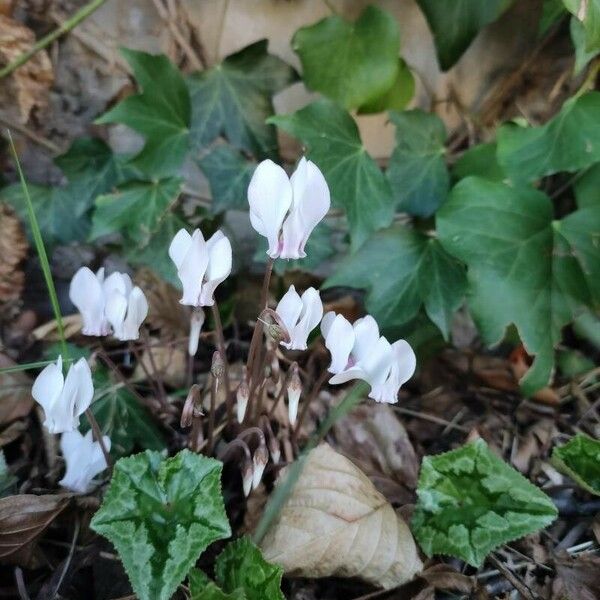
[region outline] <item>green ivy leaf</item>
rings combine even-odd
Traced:
[[[90,407],[103,433],[111,438],[111,455],[118,457],[127,456],[137,447],[142,449],[157,450],[162,450],[166,447],[164,438],[161,432],[146,409],[140,405],[138,400],[125,388],[116,386],[105,369],[95,369],[94,374],[94,385],[96,392],[96,398]],[[82,422],[83,431],[87,431],[90,427],[85,415]]]
[[[269,121],[300,140],[307,148],[308,157],[317,164],[323,173],[330,188],[333,203],[346,210],[350,228],[352,249],[356,250],[364,243],[371,233],[390,224],[394,213],[392,193],[387,179],[362,144],[356,124],[351,115],[329,100],[319,100],[292,114],[272,117]]]
[[[579,176],[573,186],[576,201],[579,208],[595,207],[600,206],[600,162],[587,170],[586,172],[578,174]]]
[[[455,180],[463,179],[469,176],[478,176],[493,181],[502,181],[506,179],[506,174],[498,162],[497,157],[497,147],[495,142],[490,142],[470,147],[454,164],[452,174]]]
[[[561,339],[561,327],[567,323],[599,293],[598,261],[593,259],[595,241],[600,227],[600,208],[577,211],[561,221],[553,221],[553,208],[550,199],[544,194],[531,188],[510,186],[470,176],[458,183],[437,215],[438,236],[447,251],[468,264],[469,300],[471,311],[485,341],[491,345],[501,340],[508,325],[515,324],[528,352],[537,356],[522,383],[523,391],[530,394],[547,384],[552,374],[555,346]]]
[[[463,265],[444,250],[438,241],[414,230],[399,226],[376,233],[354,256],[350,256],[340,264],[334,275],[327,280],[324,287],[345,286],[367,289],[366,307],[384,329],[396,328],[415,318],[423,305],[427,315],[448,339],[452,316],[463,300],[466,287],[466,273]]]
[[[222,464],[215,460],[184,450],[171,458],[163,459],[160,453],[148,450],[143,453],[119,460],[115,465],[113,476],[102,505],[91,521],[91,528],[111,541],[118,552],[134,591],[141,600],[168,600],[204,550],[214,541],[229,537],[231,533],[222,498],[220,481]]]
[[[97,197],[95,202],[96,210],[93,215],[92,228],[90,236],[92,240],[102,236],[119,232],[127,239],[135,242],[140,245],[146,243],[152,234],[157,228],[160,220],[170,205],[177,197],[180,191],[182,180],[178,178],[168,178],[155,181],[135,181],[124,184],[115,192]]]
[[[108,192],[118,183],[125,181],[128,169],[124,164],[124,158],[114,154],[109,146],[103,141],[97,138],[79,138],[74,141],[67,152],[56,158],[54,162],[59,166],[69,181],[80,181],[85,183],[89,196],[93,199],[98,195]]]
[[[552,455],[552,462],[557,469],[567,475],[590,493],[600,496],[600,441],[582,434],[578,434],[567,443],[554,449]]]
[[[147,266],[164,280],[172,285],[177,289],[181,289],[181,283],[177,274],[177,270],[174,264],[168,255],[167,249],[176,233],[182,228],[187,228],[188,224],[179,216],[169,211],[160,222],[152,235],[143,245],[127,249],[126,257],[130,264]]]
[[[307,255],[304,259],[292,260],[279,259],[275,261],[274,266],[275,273],[280,276],[289,271],[300,270],[308,272],[312,272],[335,253],[331,243],[332,229],[325,222],[321,222],[315,228],[308,239],[305,250]],[[268,258],[267,254],[268,244],[266,239],[261,236],[258,247],[254,255],[253,259],[260,263],[266,263]]]
[[[256,166],[256,162],[247,160],[239,152],[229,145],[220,145],[197,161],[197,163],[209,181],[212,195],[212,212],[219,213],[231,209],[248,210],[247,189]]]
[[[415,95],[415,79],[410,69],[403,59],[399,58],[398,73],[392,87],[379,96],[359,107],[358,114],[366,114],[377,113],[389,110],[403,111]]]
[[[230,593],[237,589],[243,589],[247,600],[285,600],[280,588],[283,571],[281,567],[271,564],[264,559],[260,550],[248,538],[244,537],[231,542],[219,556],[216,561],[215,570],[216,580],[225,592]]]
[[[482,28],[496,20],[511,3],[511,0],[452,0],[448,2],[441,2],[437,0],[416,0],[427,20],[434,36],[438,57],[442,70],[446,71],[455,64]]]
[[[600,160],[600,92],[590,92],[579,97],[573,97],[565,102],[560,112],[545,125],[538,127],[523,127],[513,124],[504,125],[500,129],[497,137],[499,162],[509,175],[517,181],[532,181],[560,171],[576,171],[587,167]]]
[[[277,142],[275,130],[264,122],[273,112],[272,96],[297,80],[297,75],[292,67],[280,59],[267,53],[268,40],[261,40],[225,58],[223,62],[209,69],[193,75],[188,80],[192,103],[192,124],[191,137],[193,150],[202,148],[222,134],[236,147],[254,154],[258,158],[277,157]]]
[[[189,92],[183,77],[177,68],[163,55],[153,55],[138,51],[122,48],[121,52],[133,70],[136,81],[141,90],[139,94],[127,97],[113,108],[96,120],[96,124],[119,123],[127,125],[145,137],[145,146],[131,161],[132,165],[153,178],[176,174],[183,163],[189,147],[191,112]]]
[[[192,569],[189,574],[190,600],[248,600],[242,589],[237,589],[230,593],[225,593],[201,571],[198,569]]]
[[[413,215],[423,217],[431,216],[446,199],[449,189],[449,176],[445,161],[445,150],[446,132],[444,124],[439,117],[417,109],[400,113],[391,112],[390,117],[396,128],[396,146],[391,157],[387,173],[397,205],[398,209]]]
[[[542,16],[541,16],[538,28],[538,37],[544,36],[550,29],[566,12],[564,5],[562,0],[543,0],[542,11]]]
[[[573,71],[575,76],[579,75],[591,60],[600,53],[600,47],[596,47],[588,51],[586,47],[586,34],[584,26],[577,18],[573,16],[570,21],[570,33],[572,42],[575,49],[575,63]]]
[[[389,13],[375,6],[367,6],[354,24],[337,15],[330,16],[312,25],[298,29],[292,40],[292,47],[299,57],[302,65],[304,81],[308,88],[322,93],[349,109],[356,108],[376,99],[391,89],[398,75],[398,58],[400,50],[400,35],[397,22]]]
[[[423,460],[417,490],[418,500],[412,522],[412,529],[425,555],[442,554],[457,557],[475,567],[480,567],[485,558],[494,548],[548,526],[557,517],[557,511],[551,499],[519,473],[491,452],[483,440],[479,439],[456,450],[435,456],[426,456]]]
[[[90,211],[93,201],[85,182],[74,182],[67,185],[54,187],[28,184],[29,192],[39,226],[44,236],[44,243],[48,249],[58,244],[67,244],[77,241],[85,240],[90,230]],[[14,208],[30,235],[29,222],[25,198],[20,184],[13,184],[0,190],[0,201],[5,201]]]
[[[585,42],[585,52],[591,52],[595,50],[600,50],[600,0],[563,0],[565,7],[579,20],[583,27]]]

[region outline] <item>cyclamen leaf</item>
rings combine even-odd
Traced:
[[[592,494],[600,496],[600,441],[582,434],[578,434],[567,443],[554,449],[552,455],[552,462],[557,469],[570,477],[586,490]]]
[[[592,52],[596,50],[600,50],[600,0],[562,0],[568,11],[572,13],[580,22],[583,26],[585,41],[585,51]]]
[[[231,209],[248,210],[247,189],[256,166],[256,162],[247,160],[239,152],[229,145],[220,145],[197,161],[199,166],[209,181],[212,195],[212,211],[218,213]]]
[[[398,72],[395,80],[391,87],[382,94],[359,107],[358,114],[368,114],[382,112],[388,110],[394,110],[399,111],[404,110],[413,97],[415,92],[415,79],[410,69],[404,60],[400,58],[398,62]]]
[[[110,540],[117,550],[135,592],[141,600],[168,600],[201,554],[212,542],[229,537],[231,533],[222,498],[220,480],[222,464],[218,461],[183,450],[174,457],[164,460],[159,452],[148,451],[128,458],[121,459],[116,463],[112,479],[102,505],[91,521],[92,529]]]
[[[481,438],[456,450],[435,456],[426,456],[423,460],[417,490],[418,500],[412,522],[412,527],[418,542],[427,556],[442,554],[456,557],[475,567],[479,567],[491,551],[503,544],[537,531],[551,524],[557,516],[557,509],[547,496],[518,472],[492,453]]]
[[[452,0],[448,2],[441,2],[437,0],[416,0],[425,15],[434,36],[437,53],[441,68],[445,71],[454,65],[471,43],[481,29],[497,19],[510,4],[512,0]]]
[[[95,239],[101,236],[117,233],[121,233],[126,238],[140,245],[147,243],[151,235],[156,231],[160,219],[173,201],[177,198],[181,188],[182,180],[178,178],[169,178],[156,181],[134,181],[123,185],[117,191],[96,198],[96,210],[93,216],[91,239]]]
[[[269,121],[300,140],[307,147],[307,155],[322,171],[330,188],[333,203],[346,210],[350,228],[352,249],[356,250],[364,243],[371,233],[390,224],[394,213],[393,200],[389,183],[378,166],[362,145],[357,126],[351,115],[329,100],[319,100],[292,114],[271,117]]]
[[[428,316],[448,340],[452,316],[463,300],[466,288],[466,272],[464,266],[444,250],[438,241],[414,230],[399,226],[377,233],[353,256],[348,257],[325,283],[325,287],[344,286],[367,289],[366,308],[376,319],[383,329],[390,329],[405,324],[415,317],[423,305]]]
[[[587,305],[592,305],[600,296],[597,260],[593,259],[595,243],[600,227],[600,207],[576,211],[561,221],[553,221],[553,208],[550,199],[544,194],[531,188],[509,186],[470,176],[455,186],[448,200],[437,214],[438,237],[447,251],[468,264],[469,304],[474,318],[485,341],[491,345],[500,341],[508,325],[515,324],[528,352],[535,355],[535,360],[522,382],[523,393],[530,394],[548,384],[553,370],[554,348],[561,338],[561,328],[570,321]]]
[[[356,108],[374,100],[392,88],[398,73],[398,58],[400,50],[400,35],[397,22],[389,13],[375,6],[367,6],[354,24],[337,15],[330,16],[312,25],[298,29],[292,40],[292,46],[302,62],[303,78],[308,88],[318,91],[336,101],[346,108]]]
[[[400,113],[390,112],[391,122],[396,126],[396,146],[390,160],[387,175],[399,210],[418,216],[425,217],[431,216],[446,199],[449,191],[449,176],[445,161],[445,147],[446,133],[444,124],[438,116],[418,110],[413,110]]]
[[[136,81],[141,89],[140,93],[126,98],[95,121],[99,124],[121,123],[130,127],[145,137],[145,144],[141,152],[131,160],[131,164],[153,178],[176,174],[183,163],[189,146],[191,115],[190,95],[184,79],[178,69],[163,55],[154,55],[123,48],[121,52],[133,70]]]
[[[219,65],[191,76],[187,80],[192,103],[191,149],[201,149],[220,135],[225,136],[231,144],[252,154],[259,158],[277,158],[277,140],[274,128],[266,124],[265,120],[274,113],[272,96],[298,79],[295,70],[285,62],[267,52],[268,40],[261,40],[224,59]]]
[[[242,589],[237,589],[230,593],[225,593],[201,571],[198,569],[193,569],[189,574],[190,600],[248,600]]]
[[[560,171],[577,171],[600,161],[600,92],[590,92],[584,95],[567,100],[558,114],[545,125],[538,127],[522,127],[512,124],[501,127],[497,138],[499,162],[511,178],[517,181],[532,181]]]
[[[244,537],[229,543],[217,559],[215,567],[216,580],[224,591],[230,593],[240,589],[244,591],[244,597],[248,600],[286,600],[280,588],[283,571],[282,567],[269,563],[264,559],[260,550],[248,538]]]
[[[100,369],[94,369],[94,386],[98,396],[90,407],[103,433],[111,438],[111,454],[118,457],[125,456],[131,453],[136,446],[142,449],[161,450],[165,449],[165,442],[162,434],[148,412],[126,388],[115,388],[106,370]],[[82,425],[85,432],[89,427],[89,423],[84,415]]]

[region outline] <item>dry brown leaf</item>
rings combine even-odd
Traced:
[[[8,85],[2,85],[0,95],[0,106],[7,108],[9,112],[15,105],[18,110],[17,118],[23,123],[27,121],[33,108],[45,106],[50,87],[54,79],[53,69],[47,52],[43,50],[38,52],[23,65],[14,71],[8,79]],[[0,13],[0,66],[4,66],[12,62],[25,52],[31,49],[36,40],[32,31],[20,23]]]
[[[600,597],[600,557],[582,555],[576,558],[566,556],[555,559],[555,564],[558,576],[554,583],[553,590],[553,599],[560,600],[567,598],[570,600],[598,600]]]
[[[521,380],[530,368],[531,359],[522,345],[514,350],[510,356],[511,365],[515,376],[517,380]],[[548,386],[539,390],[532,395],[532,400],[551,406],[558,406],[560,403],[560,395],[552,388]]]
[[[145,349],[141,357],[142,365],[137,366],[134,373],[134,379],[146,379],[146,371],[154,377],[157,372],[167,384],[173,387],[179,387],[183,385],[186,379],[187,361],[187,353],[184,349],[177,347],[159,345],[159,340],[150,337],[149,342],[150,348]]]
[[[56,341],[60,341],[61,337],[59,334],[57,321],[54,319],[35,328],[32,332],[32,336],[37,340],[44,340],[49,342]],[[76,313],[62,318],[62,322],[64,329],[64,335],[66,339],[68,339],[79,333],[82,327],[82,318],[80,314]]]
[[[28,415],[32,408],[33,404],[33,399],[30,392],[32,383],[30,378],[23,371],[16,371],[16,372],[0,374],[0,426],[4,426],[20,418]],[[5,355],[0,353],[0,369],[14,367],[15,363]]]
[[[189,309],[179,303],[181,292],[177,290],[171,285],[160,278],[150,269],[142,268],[136,274],[135,279],[137,284],[143,289],[148,301],[149,309],[146,321],[152,329],[160,330],[162,340],[168,341],[185,337],[189,335],[190,317]]]
[[[337,448],[347,456],[355,461],[370,478],[382,493],[387,494],[378,483],[385,477],[411,488],[415,488],[418,475],[419,462],[406,430],[387,404],[367,403],[358,407],[335,425],[334,432]]]
[[[385,588],[391,588],[413,578],[422,568],[415,543],[408,527],[365,475],[349,460],[335,451],[326,443],[310,452],[302,472],[290,496],[262,542],[262,547],[266,560],[281,565],[286,573],[294,576],[315,577],[337,576],[356,577]]]
[[[35,546],[35,541],[59,514],[66,508],[70,497],[57,495],[38,496],[31,494],[21,494],[0,499],[0,563],[4,563],[26,565],[29,561]]]
[[[20,221],[12,209],[6,205],[0,203],[0,303],[14,301],[20,298],[24,284],[24,275],[20,264],[27,255],[28,247],[26,236]]]

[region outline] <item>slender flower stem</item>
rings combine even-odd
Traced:
[[[104,442],[102,433],[98,423],[91,409],[89,408],[85,410],[85,414],[91,427],[93,434],[93,436],[100,446],[108,467],[112,471],[112,461],[109,454],[108,450]]]
[[[286,380],[282,381],[281,387],[278,394],[271,407],[268,413],[268,417],[271,418],[275,412],[276,408],[282,399],[285,393],[287,386],[287,377]]]
[[[304,402],[295,427],[292,434],[292,440],[293,444],[296,444],[300,429],[307,412],[310,405],[316,397],[330,374],[327,370],[324,370],[318,380],[314,385],[308,398]]]
[[[261,296],[261,302],[260,309],[261,311],[268,306],[268,295],[271,277],[274,265],[274,259],[269,258],[267,263],[264,277],[263,282]]]
[[[145,330],[143,336],[145,345],[145,349],[149,359],[149,361],[153,371],[154,379],[157,385],[161,404],[165,407],[168,405],[167,395],[164,386],[162,376],[157,367],[152,350],[150,348],[150,339],[147,332]]]
[[[228,425],[233,421],[233,404],[231,394],[231,389],[229,375],[229,367],[226,354],[225,340],[221,318],[216,300],[211,308],[214,321],[218,347],[224,367],[224,378],[226,398],[227,420]]]
[[[210,398],[210,406],[208,430],[207,453],[209,456],[212,455],[214,444],[215,417],[216,409],[216,399],[218,387],[218,379],[211,374],[212,380]]]
[[[45,48],[61,36],[71,30],[84,20],[107,1],[105,0],[92,0],[59,27],[44,37],[33,45],[30,50],[20,55],[12,62],[0,70],[0,79],[9,75],[14,71],[27,62],[38,52]]]

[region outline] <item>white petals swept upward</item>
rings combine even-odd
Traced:
[[[59,355],[57,362],[47,365],[38,376],[34,382],[32,389],[32,397],[44,408],[45,418],[44,425],[50,433],[60,433],[72,431],[79,426],[79,416],[90,406],[94,392],[90,368],[86,360],[82,358],[69,368],[66,378],[63,378],[62,367],[62,357]]]
[[[312,231],[328,212],[330,205],[330,193],[324,176],[315,164],[303,157],[289,180],[283,168],[268,159],[259,164],[254,173],[248,189],[248,197],[250,208],[250,218],[252,225],[257,232],[267,238],[269,245],[267,253],[272,258],[300,259],[306,256],[305,245]]]
[[[116,272],[105,278],[103,267],[95,274],[87,267],[81,267],[75,274],[71,281],[69,293],[70,299],[80,312],[82,316],[83,324],[82,331],[84,335],[97,336],[110,335],[111,327],[115,336],[121,341],[138,339],[140,326],[147,316],[148,304],[144,294],[140,288],[133,285],[131,279],[127,274]]]
[[[87,493],[93,486],[93,478],[108,467],[100,443],[93,440],[91,429],[83,436],[77,429],[62,434],[60,444],[62,453],[66,462],[66,472],[59,484],[64,487],[76,493]],[[108,436],[103,436],[105,448],[110,449],[110,440]]]
[[[410,345],[403,339],[391,344],[380,334],[376,321],[369,315],[359,319],[352,325],[342,316],[329,312],[323,318],[321,326],[326,346],[330,351],[332,359],[329,369],[333,376],[328,383],[339,384],[355,379],[362,379],[371,385],[369,397],[379,402],[396,403],[399,389],[414,373],[416,366],[416,358]]]
[[[276,307],[276,312],[284,324],[290,337],[290,342],[281,342],[282,345],[291,350],[306,350],[309,333],[319,324],[323,315],[323,305],[318,291],[314,288],[308,288],[301,296],[295,291],[295,286],[291,285]]]
[[[221,231],[217,231],[209,240],[205,241],[201,231],[197,228],[191,236],[185,229],[181,229],[174,237],[168,251],[171,259],[177,267],[178,276],[183,286],[183,296],[180,300],[181,304],[193,306],[212,306],[214,302],[214,292],[217,286],[229,276],[232,266],[232,251],[230,241]]]

